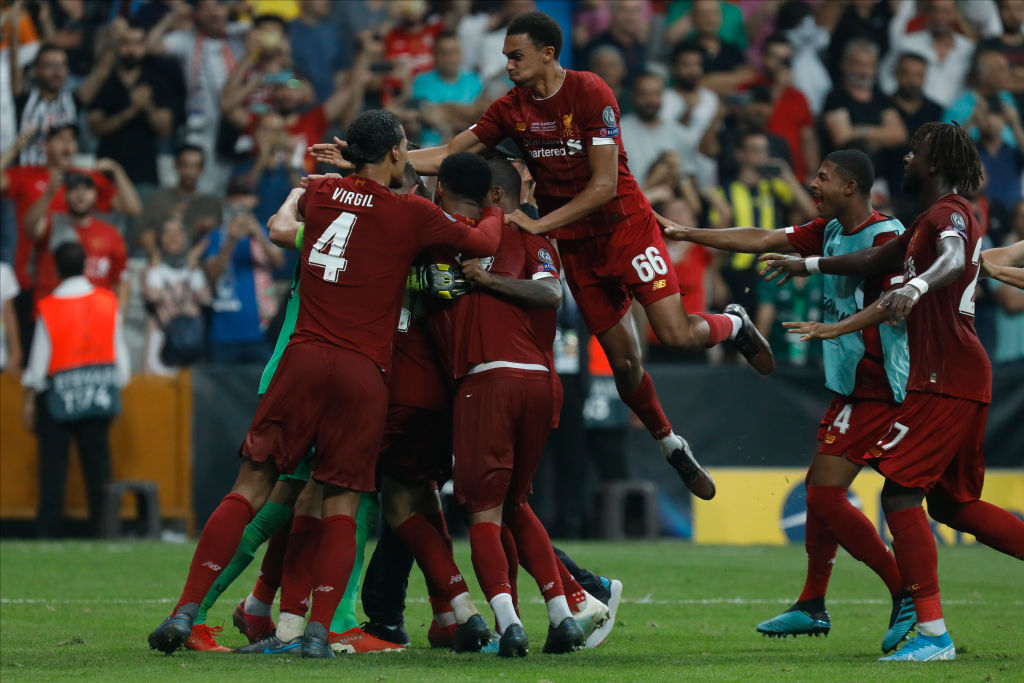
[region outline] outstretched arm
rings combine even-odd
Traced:
[[[298,202],[305,190],[301,188],[294,188],[276,213],[269,218],[267,224],[269,232],[269,238],[271,242],[281,248],[294,250],[299,249],[300,242],[300,234],[304,224],[298,210]]]
[[[840,256],[803,258],[785,257],[773,254],[767,254],[758,259],[767,263],[766,280],[771,280],[781,275],[785,277],[782,282],[794,276],[807,276],[814,273],[837,274],[861,274],[867,276],[901,271],[902,267],[904,248],[898,239],[893,239],[880,246],[868,248]]]
[[[466,280],[473,283],[477,288],[495,293],[504,297],[523,308],[543,308],[558,309],[561,303],[562,289],[559,279],[553,276],[533,279],[514,278],[492,274],[484,268],[479,259],[462,261],[461,268]]]
[[[1024,289],[1024,239],[1006,247],[988,249],[982,252],[982,275],[999,281],[1017,288]]]
[[[766,230],[758,228],[740,227],[717,229],[702,229],[682,226],[655,213],[655,215],[666,239],[677,241],[686,241],[705,246],[731,252],[757,253],[772,252],[789,252],[794,250],[784,230]]]
[[[442,162],[448,155],[463,152],[481,153],[487,149],[486,145],[480,141],[478,137],[470,128],[458,134],[446,145],[410,151],[408,156],[417,173],[424,175],[436,175]]]

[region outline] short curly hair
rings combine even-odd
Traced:
[[[386,110],[369,110],[359,115],[348,127],[346,135],[347,146],[342,149],[342,156],[358,168],[367,164],[381,162],[389,150],[400,144],[405,134],[400,121],[396,115]]]
[[[563,38],[561,28],[557,22],[550,16],[538,10],[534,10],[522,13],[513,18],[507,27],[506,36],[513,35],[526,34],[531,43],[539,50],[549,46],[554,47],[554,58],[558,60],[563,44]]]

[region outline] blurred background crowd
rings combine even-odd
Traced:
[[[63,240],[79,240],[87,250],[87,277],[119,294],[135,372],[166,374],[191,363],[262,363],[269,355],[291,279],[294,259],[267,241],[266,221],[301,175],[318,170],[306,147],[337,134],[363,109],[385,107],[400,114],[411,142],[424,146],[440,144],[475,121],[490,102],[508,89],[501,50],[506,25],[515,14],[536,7],[561,22],[566,39],[562,64],[599,73],[618,97],[629,166],[657,211],[679,223],[712,229],[735,225],[777,228],[812,220],[816,211],[807,187],[825,153],[856,146],[876,163],[875,207],[910,224],[920,208],[901,191],[902,160],[914,131],[926,120],[956,121],[970,130],[985,166],[986,185],[971,199],[992,247],[1023,238],[1024,0],[741,0],[391,0],[3,0],[0,60],[0,135],[3,205],[0,245],[5,353],[0,362],[15,373],[24,361],[33,325],[33,305],[58,284],[51,253]],[[721,254],[681,242],[668,245],[690,310],[715,310],[734,300],[745,305],[771,340],[780,364],[818,364],[821,350],[784,335],[780,321],[821,319],[822,295],[817,276],[778,286],[758,280],[756,255]],[[978,289],[977,328],[995,363],[1024,359],[1024,293],[987,282]],[[561,372],[601,372],[570,300],[561,315]],[[729,363],[722,355],[665,353],[649,334],[652,361]]]

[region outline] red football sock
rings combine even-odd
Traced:
[[[508,567],[508,573],[512,599],[517,615],[519,614],[518,603],[518,594],[517,585],[519,562],[519,557],[514,538],[510,529],[506,524],[501,525],[501,541],[505,554]]]
[[[514,509],[510,516],[510,527],[514,536],[522,565],[535,579],[545,601],[565,594],[555,562],[555,557],[548,534],[527,503]]]
[[[461,594],[469,591],[461,573],[455,563],[450,549],[436,527],[423,515],[413,514],[393,531],[404,541],[413,554],[429,585],[435,589],[439,597],[444,597],[449,601]]]
[[[710,348],[729,338],[732,333],[733,327],[732,319],[723,314],[694,313],[698,316],[702,318],[708,323],[710,330],[709,338],[705,345],[706,348]]]
[[[903,590],[904,581],[894,558],[879,535],[876,528],[864,514],[849,502],[846,488],[819,486],[807,486],[807,505],[827,526],[828,531],[854,558],[864,563],[878,574],[886,585],[891,595],[895,596]]]
[[[184,604],[201,602],[221,571],[228,565],[239,545],[246,525],[251,521],[255,513],[249,501],[239,494],[229,493],[221,502],[208,519],[204,527],[192,559],[184,588],[180,598],[172,613]]]
[[[974,535],[981,543],[1018,559],[1024,560],[1024,521],[1013,514],[999,507],[980,500],[975,500],[960,506],[949,520],[940,520],[953,528]]]
[[[819,598],[824,598],[834,565],[838,543],[821,518],[813,512],[808,504],[807,516],[805,526],[805,548],[808,560],[805,584],[798,600],[803,601]]]
[[[625,394],[619,394],[622,400],[638,417],[655,439],[660,439],[668,435],[672,430],[671,426],[661,407],[650,375],[645,371],[640,384],[633,390]]]
[[[886,520],[893,538],[893,551],[907,589],[912,595],[919,622],[935,621],[942,618],[942,612],[937,571],[937,552],[932,531],[922,507],[918,506],[885,514]]]
[[[278,589],[281,585],[281,577],[284,558],[290,534],[290,524],[286,524],[269,540],[253,592],[254,597],[264,603],[271,604]],[[269,595],[268,599],[263,598]]]
[[[584,590],[572,575],[557,555],[555,557],[556,567],[559,573],[560,578],[569,606],[574,613],[579,611],[586,599],[586,594]]]
[[[317,517],[306,515],[298,515],[293,518],[290,534],[283,560],[283,579],[281,587],[281,596],[280,611],[296,615],[304,616],[310,603],[310,594],[313,588],[314,576],[314,567],[324,530],[323,522]]]
[[[441,510],[437,510],[423,516],[434,526],[444,539],[450,551],[453,550],[453,542],[447,525],[445,516]]]
[[[511,593],[508,575],[508,566],[501,542],[501,531],[498,525],[487,522],[482,522],[471,525],[469,530],[472,560],[477,578],[488,602],[496,595],[500,593]]]
[[[322,539],[314,564],[313,599],[309,622],[317,622],[327,629],[343,596],[353,568],[356,552],[356,523],[353,517],[346,515],[334,515],[323,519]]]

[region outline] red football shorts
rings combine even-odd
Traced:
[[[970,400],[920,392],[908,392],[907,397],[884,435],[868,452],[869,463],[888,479],[906,488],[920,488],[929,493],[934,487],[956,502],[968,502],[980,497],[984,479],[983,441],[989,405]]]
[[[360,491],[375,491],[375,471],[387,409],[387,392],[381,371],[368,357],[352,351],[306,342],[290,344],[286,349],[276,372],[259,405],[250,429],[240,450],[241,455],[255,462],[263,462],[272,459],[281,473],[291,473],[312,446],[316,447],[312,475],[316,481]]]
[[[452,423],[449,415],[410,406],[388,405],[384,435],[377,467],[378,477],[385,475],[405,485],[413,486],[432,482],[440,485],[452,475],[452,448],[451,443]]]
[[[506,502],[521,503],[526,501],[549,433],[553,409],[549,373],[501,368],[469,375],[462,379],[457,389],[454,405],[454,489],[457,500],[471,512],[478,512],[500,506]]]
[[[610,233],[574,240],[559,240],[558,249],[572,293],[585,322],[592,333],[599,334],[609,329],[619,322],[628,311],[633,297],[644,306],[680,292],[676,273],[669,259],[660,228],[652,211],[645,222],[622,227]]]
[[[893,418],[900,405],[881,400],[867,399],[857,399],[841,396],[835,396],[821,422],[817,434],[818,452],[829,455],[844,456],[853,463],[860,465],[868,464],[868,452],[877,442],[880,436],[886,433],[891,426]]]

